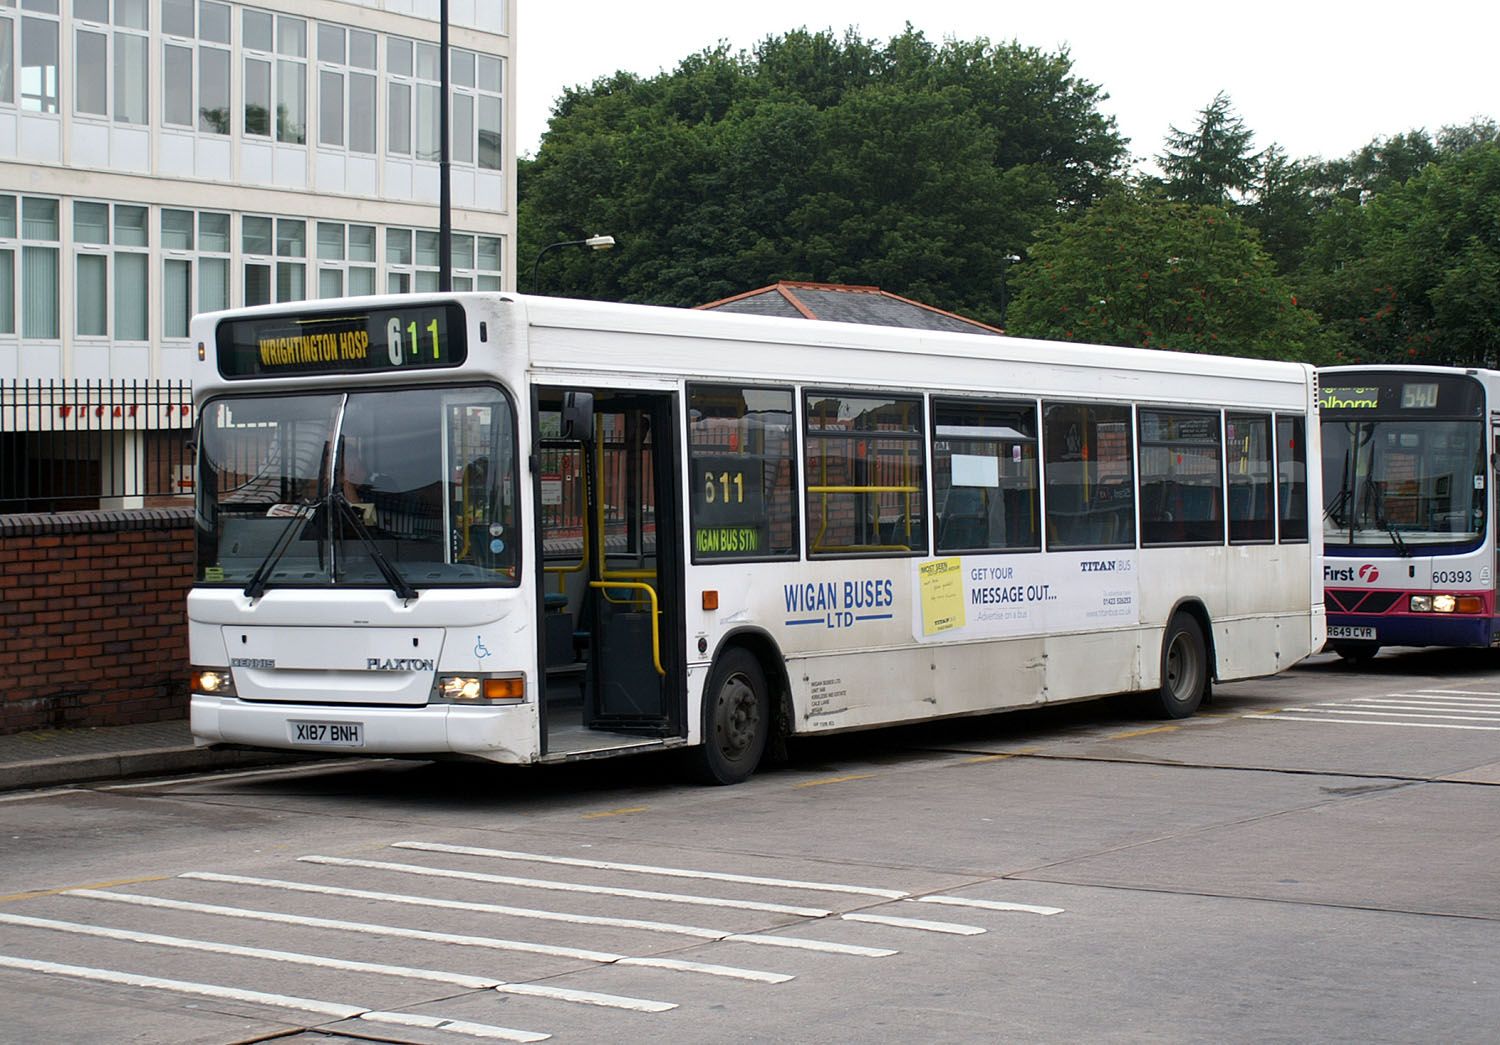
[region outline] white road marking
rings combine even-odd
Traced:
[[[1492,718],[1486,718],[1473,715],[1458,715],[1433,712],[1407,712],[1381,709],[1361,710],[1362,705],[1352,704],[1338,704],[1325,706],[1312,705],[1289,709],[1301,714],[1348,714],[1366,717],[1379,717],[1409,719],[1433,719],[1447,721],[1496,721]]]
[[[1052,915],[1064,913],[1064,909],[1053,907],[939,895],[931,895],[916,898],[911,902],[918,902],[977,908],[988,910],[1029,913],[1041,915]]]
[[[325,928],[376,935],[384,934],[428,941],[534,954],[605,964],[612,964],[625,956],[606,952],[398,927],[191,902],[143,895],[88,889],[67,890],[63,895],[167,909],[308,927]]]
[[[1494,691],[1478,691],[1454,689],[1431,689],[1419,691],[1425,693],[1430,693],[1448,695],[1457,695],[1480,696],[1500,698],[1500,692]]]
[[[438,1028],[473,1037],[528,1043],[548,1040],[548,1034],[440,1018],[378,1011],[355,1005],[248,990],[220,985],[169,979],[131,973],[0,955],[0,967],[4,967],[94,982],[109,983],[308,1012],[334,1019],[364,1019],[372,1022]]]
[[[602,895],[702,906],[720,907],[814,918],[828,917],[832,912],[827,910],[751,901],[668,893],[612,887],[583,885],[556,881],[495,875],[483,873],[370,860],[311,855],[298,858],[300,862],[346,867],[356,867],[412,874],[429,877],[446,878],[555,891]]]
[[[1369,698],[1363,700],[1343,702],[1320,702],[1310,706],[1351,707],[1378,709],[1435,711],[1461,711],[1484,717],[1492,717],[1500,715],[1500,704],[1486,704],[1460,703],[1444,701],[1416,701],[1409,699]]]
[[[1314,717],[1302,717],[1291,714],[1254,714],[1243,716],[1244,721],[1260,721],[1273,720],[1296,721],[1306,723],[1335,723],[1402,728],[1426,728],[1489,731],[1500,731],[1500,726],[1477,726],[1427,722],[1395,722],[1365,719],[1348,719],[1324,716]]]
[[[398,966],[177,937],[46,919],[0,913],[0,923],[4,923],[185,950],[200,951],[293,964],[445,983],[473,989],[493,989],[503,993],[534,996],[634,1011],[661,1012],[676,1008],[677,1004],[629,997],[508,982],[491,977],[480,977],[444,971]]]
[[[518,1031],[469,1022],[415,1014],[390,1012],[364,1012],[358,1017],[367,1022],[445,1031],[476,1037],[521,1042],[536,1042],[548,1040],[551,1035],[522,1031]]]
[[[873,896],[888,899],[901,899],[910,895],[904,891],[844,884],[793,880],[728,873],[553,856],[466,846],[408,841],[392,843],[392,848],[484,857],[498,859],[657,875],[811,891],[821,891]]]
[[[262,887],[287,891],[337,896],[443,909],[460,910],[537,920],[661,932],[712,941],[728,941],[867,957],[884,957],[894,955],[900,951],[798,938],[738,933],[734,931],[644,920],[554,912],[469,901],[448,900],[430,897],[207,872],[184,872],[178,878]]]
[[[1419,700],[1425,702],[1454,703],[1471,704],[1481,706],[1500,706],[1500,694],[1487,697],[1475,694],[1465,695],[1436,691],[1429,692],[1403,693],[1389,693],[1371,699],[1390,699]]]
[[[780,974],[721,966],[701,965],[687,962],[660,964],[667,960],[633,958],[618,954],[447,933],[368,923],[362,923],[198,903],[142,895],[87,889],[67,890],[60,894],[135,905],[318,928],[326,928],[372,935],[381,935],[497,950],[542,954],[604,964],[647,964],[739,979],[751,979],[763,982],[784,982]]]
[[[853,956],[868,957],[887,957],[899,954],[898,950],[837,943],[799,938],[773,936],[765,934],[731,934],[723,939],[728,942],[756,944]]]
[[[675,959],[642,957],[626,957],[615,963],[624,966],[648,967],[703,974],[763,983],[776,984],[792,981],[793,975],[768,972]]]
[[[862,913],[848,913],[840,916],[845,920],[878,924],[910,929],[954,935],[977,935],[987,932],[984,928],[956,923],[938,922]]]

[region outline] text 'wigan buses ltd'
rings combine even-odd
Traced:
[[[261,339],[258,344],[262,366],[278,366],[330,362],[342,360],[364,360],[368,357],[369,331],[361,330],[306,334]]]

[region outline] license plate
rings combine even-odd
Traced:
[[[288,724],[288,733],[290,741],[295,744],[338,747],[364,747],[362,722],[337,722],[291,721]]]
[[[1377,636],[1376,628],[1369,626],[1328,626],[1327,631],[1327,637],[1331,639],[1375,641]]]

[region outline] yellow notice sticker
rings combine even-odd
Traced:
[[[965,625],[961,560],[956,556],[919,565],[923,621],[923,634],[930,635]]]

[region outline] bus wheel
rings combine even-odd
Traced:
[[[1196,618],[1186,613],[1178,613],[1171,620],[1164,635],[1161,659],[1161,681],[1159,689],[1150,703],[1151,709],[1163,717],[1175,719],[1191,716],[1199,707],[1208,693],[1210,678],[1207,650],[1203,630]]]
[[[737,647],[726,650],[717,661],[710,676],[703,700],[702,744],[694,750],[694,774],[701,782],[716,785],[735,784],[747,779],[756,768],[766,747],[770,725],[770,709],[764,673],[758,660],[747,650]]]
[[[1375,657],[1380,648],[1379,643],[1356,641],[1354,642],[1337,642],[1332,644],[1333,651],[1347,663],[1355,665],[1362,664]]]

